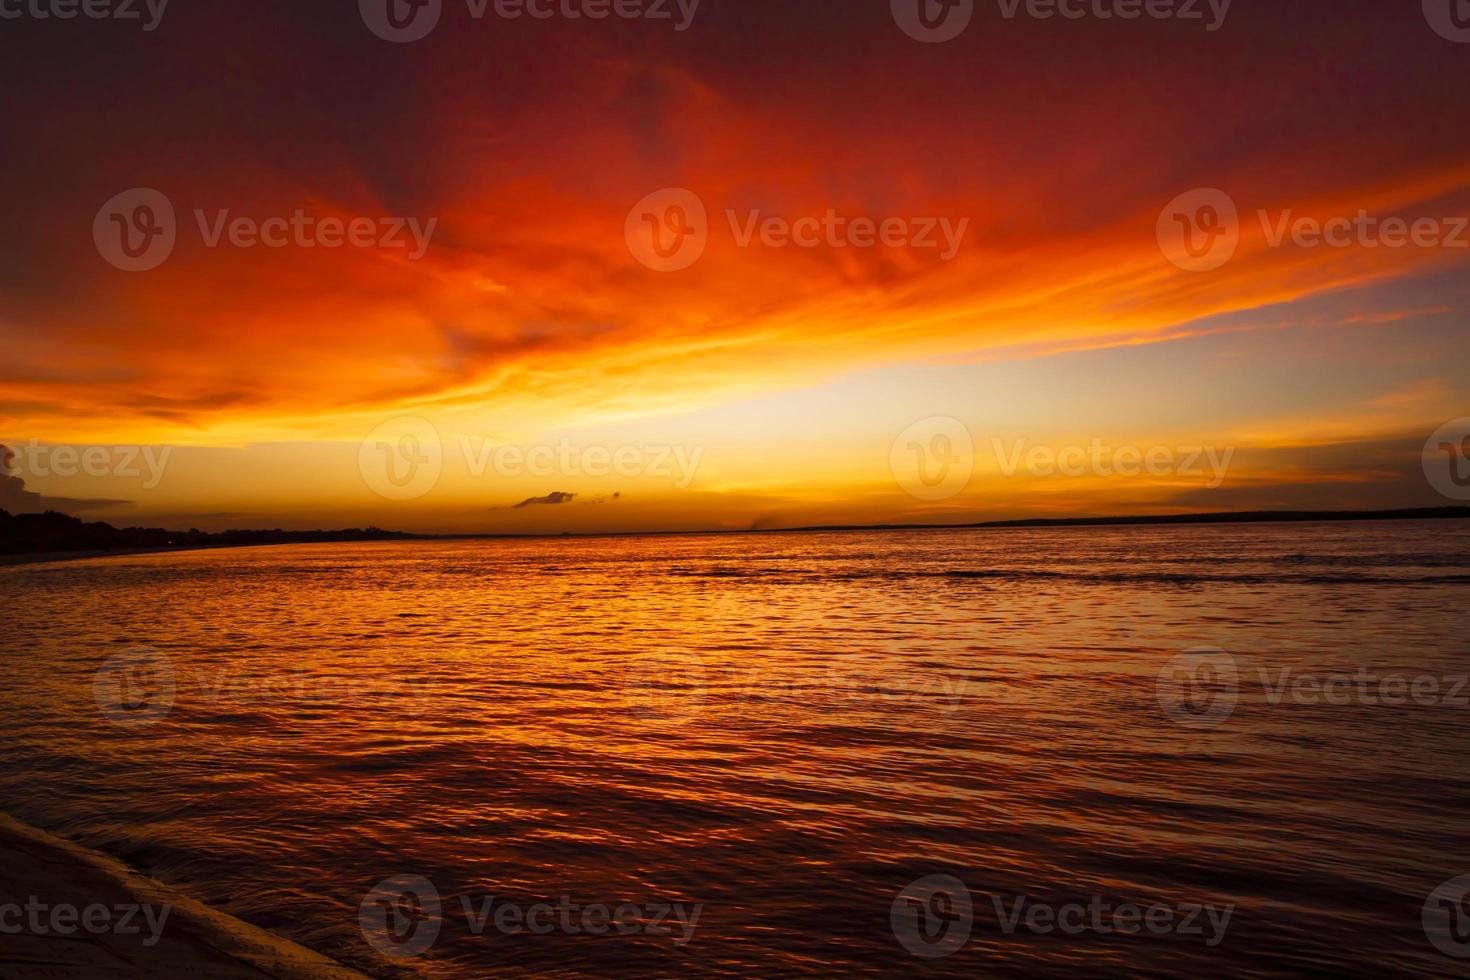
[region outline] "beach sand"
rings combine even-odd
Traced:
[[[309,950],[198,903],[108,857],[0,814],[0,979],[59,980],[135,977],[186,978],[289,978],[295,980],[364,980],[362,975]],[[151,920],[140,912],[123,923],[125,907],[145,907],[154,914]],[[103,913],[99,906],[107,908],[110,927],[96,927]],[[93,928],[82,928],[82,918],[90,908]],[[59,907],[76,909],[58,920],[54,914]]]

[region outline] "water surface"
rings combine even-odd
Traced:
[[[1470,872],[1470,709],[1452,684],[1470,671],[1470,526],[1462,521],[315,545],[172,554],[0,569],[7,610],[0,701],[8,719],[0,807],[114,854],[208,902],[372,973],[680,976],[791,975],[1282,975],[1298,973],[1465,975],[1466,964],[1435,949],[1420,922],[1426,897],[1446,879]],[[461,905],[557,903],[700,906],[693,934],[475,934]],[[1233,907],[1224,937],[1006,931],[1003,913],[1019,899],[1056,907],[1092,902]],[[440,936],[421,958],[391,963],[363,939],[358,906],[375,884],[401,874],[431,880],[444,902]],[[973,931],[949,956],[916,957],[895,936],[891,909],[908,885],[933,874],[963,881],[973,901]],[[1443,687],[1402,704],[1354,695],[1312,699],[1310,682],[1343,677],[1434,679]],[[105,665],[141,655],[169,666],[173,690],[144,690],[130,716]]]

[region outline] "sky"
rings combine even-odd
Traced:
[[[1187,16],[1122,18],[1129,0],[1073,0],[1068,18],[1000,0],[926,9],[933,32],[915,18],[920,0],[621,0],[625,16],[590,17],[599,0],[548,0],[537,18],[467,0],[396,9],[416,40],[394,32],[383,0],[179,0],[62,19],[48,0],[0,0],[0,208],[0,444],[8,447],[0,509],[60,509],[94,520],[185,528],[362,526],[463,533],[711,529],[1268,509],[1438,506],[1456,501],[1425,473],[1426,439],[1470,415],[1470,134],[1465,111],[1470,41],[1434,0],[1257,0],[1150,7]]]

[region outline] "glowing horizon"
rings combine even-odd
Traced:
[[[11,507],[43,498],[90,519],[174,527],[375,525],[425,532],[647,530],[1259,509],[1424,506],[1445,503],[1419,472],[1419,448],[1439,426],[1465,414],[1467,280],[1470,154],[1453,85],[1468,50],[1435,35],[1416,11],[1367,11],[1338,23],[1237,5],[1216,32],[1174,23],[1107,24],[985,19],[948,44],[918,44],[895,26],[885,1],[838,16],[788,11],[788,32],[747,50],[746,11],[707,4],[687,32],[640,23],[517,22],[440,30],[417,44],[386,45],[356,22],[324,11],[288,14],[320,30],[285,33],[209,11],[176,12],[146,61],[134,48],[99,49],[98,78],[125,65],[139,83],[99,106],[89,77],[61,79],[48,106],[7,106],[4,122],[29,148],[2,194],[29,252],[5,272],[0,442],[16,453]],[[134,188],[156,188],[174,212],[172,252],[147,272],[118,269],[92,238],[112,200]],[[1229,451],[1228,472],[1102,472],[1046,474],[1005,464],[1020,440],[1025,452]],[[424,419],[439,442],[433,486],[396,500],[363,474],[363,446],[407,419]],[[929,441],[953,419],[973,441],[966,483],[944,498],[906,485],[893,460],[916,423]],[[1198,218],[1206,189],[1221,190],[1238,212],[1229,260],[1198,272],[1171,260],[1165,233],[1173,203]],[[644,210],[663,218],[678,187],[702,208],[698,259],[676,272],[651,269],[628,233]],[[159,482],[36,466],[54,445],[171,447]],[[239,55],[289,61],[307,75],[210,102],[174,79]],[[563,465],[521,474],[482,465],[486,445],[638,453],[640,470]],[[326,218],[375,237],[373,245],[323,245]],[[1280,40],[1284,18],[1321,44],[1308,52]],[[660,450],[698,464],[649,473]],[[1019,84],[1043,51],[1052,74]],[[1402,246],[1384,245],[1385,223],[1403,221]],[[517,41],[533,31],[555,36],[532,53]],[[38,71],[42,54],[15,52],[17,66]],[[288,236],[283,247],[248,243],[262,233]],[[1391,114],[1396,142],[1372,135]]]

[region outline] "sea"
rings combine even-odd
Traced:
[[[0,810],[108,853],[204,902],[375,976],[726,977],[833,976],[1470,976],[1470,522],[1453,520],[388,542],[279,546],[131,556],[1,568],[4,750],[0,757]]]

